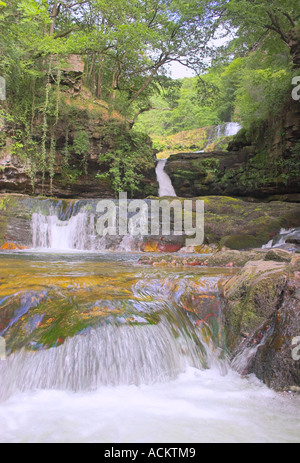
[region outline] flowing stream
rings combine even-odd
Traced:
[[[166,159],[162,159],[157,162],[156,172],[157,178],[159,185],[159,197],[176,197],[177,195],[172,183],[172,181],[168,174],[166,173],[165,168],[167,161]],[[220,138],[234,136],[243,128],[239,123],[231,122],[215,126],[213,126],[209,134],[207,143],[199,153],[205,153],[205,148],[215,141],[219,140]]]
[[[126,250],[107,253],[106,246],[95,249],[91,244],[94,236],[93,207],[74,202],[70,210],[60,209],[34,212],[32,222],[33,250],[1,254],[0,295],[0,337],[6,342],[6,358],[0,361],[0,442],[41,442],[158,443],[245,442],[300,442],[300,400],[296,395],[274,393],[254,377],[243,378],[231,366],[227,355],[222,324],[222,304],[220,298],[220,283],[234,274],[235,269],[175,268],[160,268],[140,264],[141,253]]]
[[[168,160],[159,160],[157,164],[156,170],[157,178],[159,185],[159,196],[162,197],[167,196],[171,197],[175,197],[177,196],[171,180],[168,174],[164,171],[167,161]]]

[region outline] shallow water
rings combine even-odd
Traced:
[[[270,390],[254,377],[244,378],[232,370],[224,353],[220,332],[203,331],[203,319],[209,315],[210,319],[217,320],[221,307],[218,303],[219,283],[235,271],[228,269],[178,268],[155,268],[138,265],[140,254],[97,254],[87,253],[20,252],[0,254],[0,330],[7,343],[8,359],[0,363],[0,442],[194,443],[209,442],[300,442],[300,398],[289,394],[278,394]],[[211,344],[212,338],[219,345]]]

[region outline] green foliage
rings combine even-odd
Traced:
[[[266,120],[270,115],[274,115],[279,112],[290,88],[291,78],[291,74],[288,70],[282,69],[277,71],[269,68],[268,69],[250,70],[245,70],[242,76],[240,87],[237,92],[236,103],[236,110],[243,122],[243,126],[247,129],[250,129],[253,123],[259,124]]]
[[[99,165],[108,165],[107,172],[100,172],[95,176],[101,180],[110,179],[111,184],[115,192],[130,192],[132,196],[139,188],[144,175],[143,172],[153,166],[153,153],[149,141],[145,135],[133,131],[129,133],[123,130],[121,126],[116,125],[111,127],[109,131],[106,135],[106,142],[112,142],[112,148],[109,152],[101,154],[99,158]]]
[[[182,131],[191,131],[225,122],[238,121],[248,130],[279,111],[290,89],[292,70],[300,66],[292,37],[299,37],[300,31],[299,0],[188,0],[133,0],[125,1],[91,0],[74,2],[47,0],[12,0],[0,3],[0,73],[7,81],[7,102],[1,102],[0,118],[4,120],[13,144],[10,150],[22,160],[31,178],[33,189],[37,172],[41,172],[44,180],[50,176],[50,191],[56,170],[58,122],[62,119],[65,133],[62,167],[65,180],[74,181],[81,171],[88,175],[88,154],[91,147],[84,120],[94,111],[95,103],[108,111],[107,119],[118,110],[119,120],[136,124],[135,129],[155,136],[160,148],[167,147],[162,139]],[[115,191],[125,190],[136,191],[141,179],[141,170],[153,159],[147,144],[142,142],[133,131],[130,137],[127,130],[116,125],[104,131],[102,142],[109,150],[102,155],[101,162],[107,163],[107,171],[99,174],[111,179]],[[86,104],[81,106],[74,97],[67,109],[61,100],[62,88],[62,70],[66,68],[70,55],[81,55],[85,65],[83,76]],[[198,77],[174,81],[167,77],[166,67],[173,62],[179,62],[197,71]],[[216,52],[211,40],[216,32],[225,36],[229,30],[233,39]],[[71,155],[80,159],[80,166],[71,164]],[[69,135],[70,129],[75,133],[73,147]],[[1,135],[0,146],[5,147],[6,138]],[[192,143],[197,147],[202,139]]]
[[[81,157],[82,157],[82,161],[81,162],[83,166],[86,176],[88,172],[87,164],[89,151],[90,149],[90,141],[88,133],[84,131],[81,131],[76,134],[73,144],[73,149],[75,153]]]
[[[65,167],[62,171],[61,178],[61,182],[63,186],[71,185],[76,184],[77,181],[80,176],[81,178],[82,173],[83,172],[79,169],[69,167]]]
[[[5,211],[7,207],[8,203],[7,198],[3,197],[5,198],[0,198],[0,211]]]
[[[205,99],[200,100],[198,97],[199,83],[197,78],[186,78],[178,81],[178,88],[176,94],[173,95],[172,105],[169,104],[169,100],[164,96],[163,92],[158,96],[154,97],[152,101],[152,107],[156,108],[155,111],[151,111],[140,116],[138,122],[135,127],[139,130],[143,130],[150,134],[158,136],[168,136],[182,131],[191,130],[217,124],[222,122],[218,116],[218,112],[216,105],[212,105]]]

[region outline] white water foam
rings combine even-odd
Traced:
[[[159,160],[156,169],[157,178],[159,185],[159,196],[162,197],[167,196],[171,197],[175,197],[177,196],[171,180],[169,176],[165,171],[165,167],[167,162],[167,160]]]
[[[0,443],[7,443],[205,443],[295,443],[300,441],[299,400],[279,395],[268,389],[255,378],[244,379],[230,370],[226,376],[221,376],[217,369],[201,370],[189,368],[175,380],[151,385],[107,387],[101,387],[97,391],[74,393],[64,391],[48,390],[14,395],[6,402],[0,405]]]
[[[268,243],[262,246],[262,249],[267,249],[278,248],[287,244],[287,240],[290,239],[295,239],[300,240],[300,229],[295,228],[291,229],[286,229],[282,228],[277,236],[269,241]]]
[[[173,379],[180,373],[184,372],[187,366],[202,367],[205,362],[200,338],[196,343],[197,333],[187,319],[180,320],[183,325],[182,332],[178,329],[175,337],[176,328],[166,318],[157,325],[126,326],[107,325],[91,330],[86,334],[68,339],[62,346],[38,352],[23,351],[9,356],[7,360],[0,363],[0,400],[4,400],[12,394],[21,391],[32,391],[40,389],[50,389],[80,391],[95,390],[102,386],[134,385],[147,384]]]
[[[38,249],[72,250],[82,250],[87,249],[87,245],[92,238],[96,236],[95,225],[95,215],[84,212],[81,212],[76,215],[72,216],[69,220],[63,221],[59,219],[56,215],[49,215],[47,216],[40,213],[34,213],[32,216],[32,226],[33,248]]]

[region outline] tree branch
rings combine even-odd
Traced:
[[[65,37],[77,29],[74,28],[72,28],[62,33],[55,35],[54,39],[64,38]]]
[[[294,28],[296,25],[295,21],[293,19],[288,13],[284,12],[281,13],[289,20],[289,21]]]
[[[277,16],[273,14],[270,10],[267,10],[267,13],[271,21],[271,25],[266,25],[265,27],[276,32],[276,33],[280,35],[281,39],[287,44],[288,44],[288,39],[286,35],[280,26],[279,21]]]
[[[138,111],[130,122],[130,128],[132,129],[139,116],[144,113],[147,112],[154,110],[168,111],[172,111],[172,109],[170,108],[159,108],[153,107],[150,103],[149,106],[146,107],[141,109]]]
[[[160,68],[161,67],[165,64],[166,64],[169,58],[169,56],[167,55],[165,56],[161,55],[160,59],[151,72],[149,76],[144,83],[140,89],[131,97],[130,102],[131,103],[133,103],[140,95],[150,84]]]

